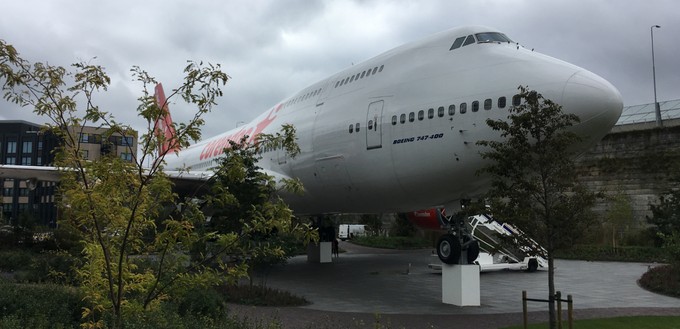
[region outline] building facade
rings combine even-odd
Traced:
[[[55,202],[57,183],[44,181],[38,182],[34,185],[23,180],[7,178],[1,180],[2,186],[0,220],[0,225],[25,225],[26,221],[31,221],[38,225],[57,227],[58,212]],[[40,166],[51,166],[54,162],[54,155],[59,147],[63,145],[60,138],[48,131],[43,131],[41,125],[25,121],[10,121],[0,121],[0,164],[13,165]],[[78,145],[85,160],[96,160],[107,154],[114,154],[126,161],[132,161],[137,149],[137,133],[124,137],[119,134],[113,134],[105,139],[106,129],[94,127],[81,127],[71,130],[72,135],[78,137]]]

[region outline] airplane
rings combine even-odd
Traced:
[[[452,214],[460,207],[460,201],[482,195],[490,186],[489,178],[475,173],[487,163],[480,156],[479,140],[500,140],[500,135],[485,124],[487,119],[507,119],[509,108],[520,104],[518,85],[527,86],[563,107],[564,113],[577,115],[581,121],[570,129],[584,139],[576,148],[582,153],[600,140],[618,120],[623,108],[621,95],[612,84],[588,70],[523,47],[498,30],[482,26],[467,26],[452,29],[400,46],[360,63],[353,65],[307,87],[274,105],[248,124],[199,142],[166,158],[166,171],[172,178],[202,181],[213,175],[212,169],[230,141],[238,141],[246,135],[251,142],[259,133],[276,133],[284,123],[295,126],[300,154],[292,158],[282,149],[266,150],[257,164],[276,179],[296,177],[301,181],[306,192],[302,195],[281,195],[297,215],[315,215],[341,213],[404,213],[422,209],[443,209]],[[0,177],[9,177],[6,173],[16,166],[0,166]],[[165,101],[161,87],[157,94],[159,104]]]

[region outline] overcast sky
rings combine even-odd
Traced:
[[[662,28],[654,30],[658,99],[680,99],[680,2],[673,0],[588,0],[541,0],[527,1],[493,0],[344,1],[280,0],[179,1],[143,0],[92,1],[86,0],[2,0],[0,26],[0,38],[15,46],[25,59],[64,66],[83,60],[106,67],[113,81],[108,93],[97,98],[101,107],[114,113],[120,121],[142,128],[144,124],[135,117],[136,102],[141,87],[133,81],[128,69],[137,64],[163,82],[166,92],[180,84],[186,60],[219,63],[231,77],[214,113],[209,114],[203,137],[209,137],[248,121],[293,93],[344,68],[402,44],[444,30],[463,25],[485,25],[499,29],[524,46],[585,68],[605,78],[618,88],[626,106],[653,102],[650,26],[658,24]],[[45,121],[29,114],[29,109],[18,110],[15,105],[0,101],[0,119],[22,119],[40,123]],[[180,102],[171,106],[174,121],[186,120],[193,112],[191,107]]]

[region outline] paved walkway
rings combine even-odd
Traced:
[[[541,271],[534,273],[502,271],[481,274],[481,307],[458,307],[441,303],[441,275],[428,269],[427,264],[436,258],[430,256],[431,250],[397,251],[366,248],[342,242],[341,248],[348,250],[330,264],[307,264],[305,256],[295,257],[285,266],[272,271],[267,280],[268,286],[285,290],[305,297],[313,303],[309,306],[294,308],[273,308],[232,306],[232,312],[257,319],[279,319],[285,328],[373,328],[377,320],[388,328],[493,328],[521,324],[521,290],[527,290],[530,297],[543,298],[547,297],[547,272]],[[557,260],[556,289],[573,296],[576,318],[606,317],[628,315],[680,315],[680,299],[658,295],[640,288],[636,282],[651,264]],[[539,303],[529,303],[531,322],[547,322],[546,305]]]

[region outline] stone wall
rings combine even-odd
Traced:
[[[633,210],[634,219],[638,223],[646,223],[645,216],[650,215],[649,204],[656,202],[658,196],[670,187],[670,179],[678,175],[680,160],[680,121],[666,121],[663,128],[656,128],[655,123],[651,123],[617,126],[595,146],[579,159],[581,180],[595,191],[599,191],[610,197],[620,194],[627,196]],[[605,217],[612,200],[603,199],[596,205],[595,210]]]

